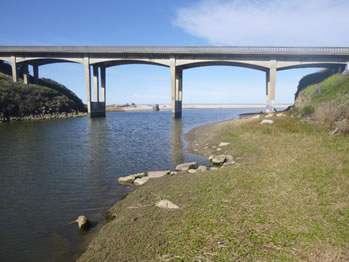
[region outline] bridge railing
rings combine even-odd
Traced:
[[[133,53],[137,52],[142,53],[213,53],[254,54],[339,54],[343,55],[344,54],[349,55],[349,47],[307,47],[263,46],[0,46],[0,52],[6,53],[15,52],[62,52],[67,53],[71,52],[78,53],[123,53]]]

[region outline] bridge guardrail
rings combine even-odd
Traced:
[[[100,53],[104,52],[109,53],[132,53],[136,52],[145,53],[221,53],[256,54],[330,54],[334,55],[337,54],[341,55],[345,54],[349,55],[349,47],[290,47],[280,46],[282,47],[274,46],[0,46],[0,52],[8,53],[13,52],[62,52],[67,53],[71,52],[78,53]]]

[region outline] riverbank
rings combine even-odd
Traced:
[[[21,121],[38,120],[42,120],[59,119],[74,118],[79,117],[83,117],[88,116],[88,114],[84,112],[72,112],[70,113],[64,112],[62,113],[42,114],[34,115],[30,115],[19,117],[21,116],[15,117],[10,117],[9,120],[3,121],[5,120],[0,120],[0,124],[1,122],[16,121]]]
[[[190,141],[189,151],[206,156],[214,152],[225,153],[232,155],[237,164],[223,168],[193,174],[185,173],[154,179],[140,187],[110,209],[108,217],[112,220],[104,226],[78,261],[221,261],[296,261],[347,261],[349,257],[348,249],[349,237],[347,222],[349,218],[349,192],[348,136],[328,136],[328,130],[317,127],[293,117],[278,117],[274,115],[266,120],[273,120],[273,124],[260,125],[261,118],[227,121],[194,129],[184,136]],[[180,207],[175,210],[166,210],[153,206],[160,199],[168,199]],[[221,142],[229,143],[220,147]]]

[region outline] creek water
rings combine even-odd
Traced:
[[[0,261],[74,261],[88,240],[103,222],[106,211],[133,188],[116,184],[118,177],[145,171],[173,169],[179,162],[196,161],[202,164],[209,164],[203,158],[185,153],[185,142],[182,135],[196,126],[234,118],[241,113],[258,111],[261,109],[196,109],[183,111],[182,120],[172,120],[170,111],[110,113],[104,118],[90,119],[86,117],[60,120],[46,120],[0,123]],[[87,234],[80,233],[76,224],[69,223],[82,214],[87,216],[95,227]]]

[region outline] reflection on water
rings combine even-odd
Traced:
[[[75,224],[68,224],[80,215],[85,215],[95,222],[103,221],[106,210],[130,191],[131,187],[118,185],[116,181],[118,177],[145,171],[174,169],[176,165],[182,162],[197,161],[202,165],[208,162],[203,158],[183,152],[183,133],[199,125],[232,118],[246,110],[223,109],[219,110],[183,110],[183,120],[172,120],[170,111],[146,112],[111,113],[105,118],[90,119],[86,118],[24,122],[0,123],[0,261],[73,261],[79,250],[80,244],[86,239],[86,235],[81,235]]]

